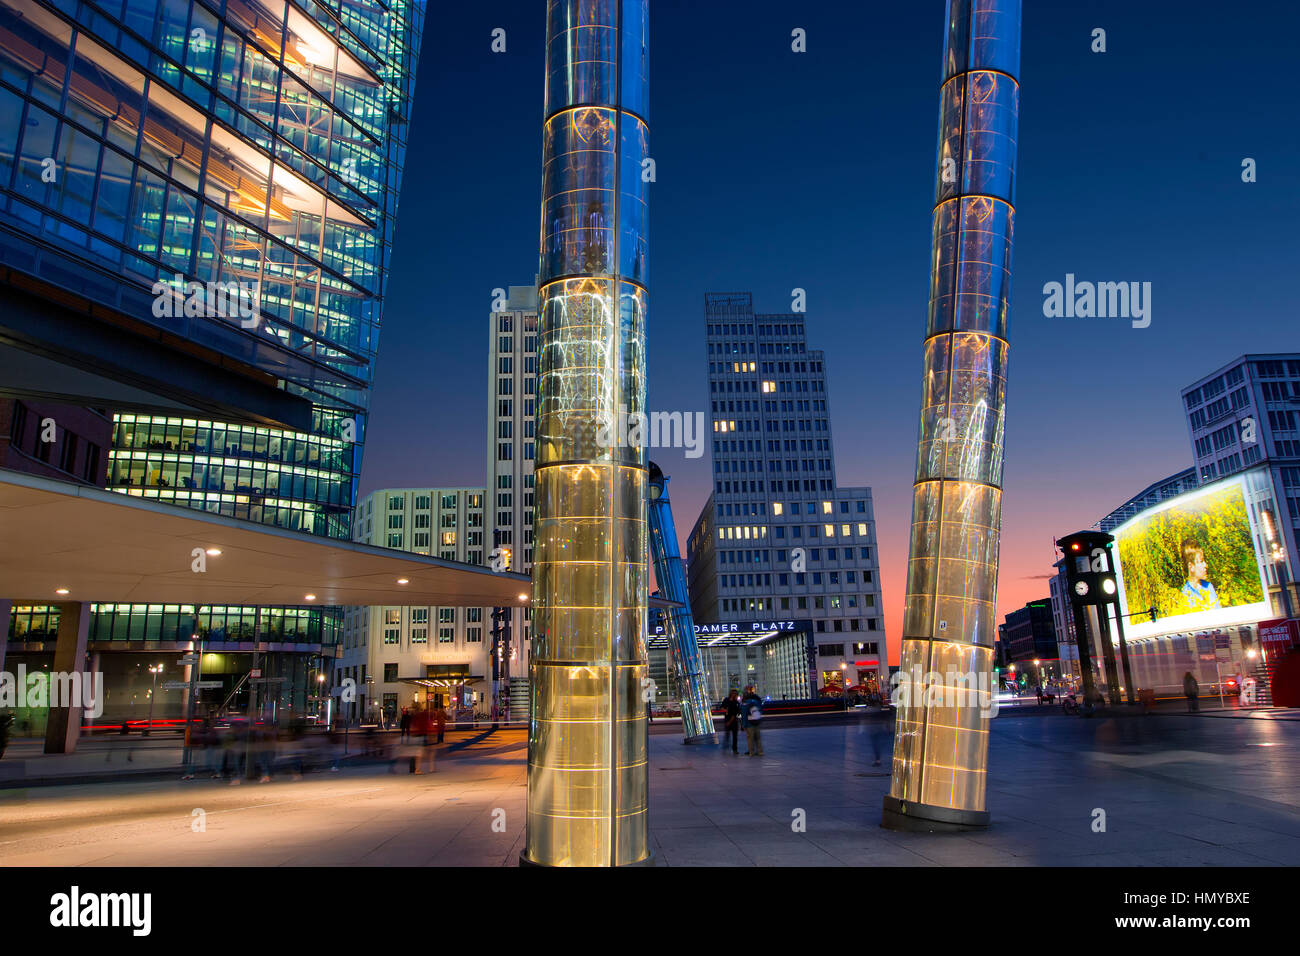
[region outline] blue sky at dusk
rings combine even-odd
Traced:
[[[999,615],[1046,594],[1055,537],[1086,527],[1149,483],[1192,464],[1179,389],[1242,353],[1300,349],[1295,283],[1300,270],[1300,153],[1294,73],[1300,14],[1290,3],[1055,2],[1025,0]],[[792,288],[806,288],[809,346],[826,350],[838,482],[874,488],[890,657],[899,645],[928,279],[943,0],[855,4],[653,0],[651,7],[650,142],[659,180],[651,187],[649,351],[650,408],[708,412],[703,297],[708,291],[753,291],[758,311],[789,311]],[[484,484],[486,466],[488,317],[493,287],[531,284],[537,269],[545,3],[430,4],[375,381],[361,488]],[[1044,318],[1042,286],[1068,273],[1080,280],[1151,282],[1151,325],[1138,330],[1122,319]],[[687,461],[679,449],[653,454],[671,476],[678,529],[687,534],[710,490],[710,457]],[[507,30],[507,53],[491,53],[491,30]],[[807,30],[807,53],[791,52],[791,29]],[[1257,160],[1258,182],[1240,180],[1244,157]],[[1106,29],[1107,53],[1091,53],[1091,32]]]

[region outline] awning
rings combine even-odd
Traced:
[[[288,606],[334,605],[527,606],[532,595],[529,576],[292,531],[0,468],[0,599],[21,603],[52,604],[68,602]]]
[[[428,688],[442,688],[453,687],[463,684],[470,684],[486,681],[485,677],[481,675],[471,675],[462,677],[442,678],[408,677],[399,677],[397,682],[416,685]]]
[[[69,602],[257,606],[401,606],[526,607],[531,599],[531,576],[303,533],[181,507],[83,485],[0,469],[0,600],[43,605]],[[651,597],[650,607],[677,607],[676,603]]]

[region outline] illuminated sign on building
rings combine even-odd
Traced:
[[[694,627],[696,635],[756,633],[806,630],[811,632],[811,625],[809,621],[786,620],[782,621],[696,623]],[[659,635],[664,633],[663,625],[657,625],[650,630],[653,635]]]
[[[1139,514],[1115,530],[1121,606],[1126,615],[1133,611],[1137,616],[1126,617],[1126,632],[1135,639],[1177,631],[1191,632],[1256,622],[1271,616],[1257,541],[1261,540],[1248,503],[1245,478],[1237,476],[1167,500]],[[1154,607],[1156,621],[1141,613]]]

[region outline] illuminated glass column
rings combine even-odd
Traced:
[[[890,828],[957,829],[987,825],[985,782],[1000,522],[1008,300],[1010,284],[1018,95],[1020,0],[949,0],[943,69],[929,315],[924,347],[923,391],[901,655],[897,735],[890,795],[886,797],[882,824]]]
[[[557,866],[611,866],[645,862],[649,857],[647,825],[647,702],[642,699],[648,664],[645,643],[647,600],[646,449],[622,433],[617,423],[644,413],[647,202],[642,163],[646,158],[648,0],[548,0],[539,308],[539,351],[533,624],[526,847],[521,862]]]

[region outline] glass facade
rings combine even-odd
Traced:
[[[667,487],[669,479],[651,462],[648,508],[651,548],[659,590],[664,597],[682,606],[665,609],[660,617],[671,640],[674,696],[679,701],[684,735],[687,742],[716,742],[709,695],[689,602],[689,594]]]
[[[645,639],[647,604],[646,449],[609,438],[608,424],[645,406],[646,227],[648,186],[641,167],[646,155],[648,0],[550,0],[548,7],[540,260],[533,594],[526,861],[537,864],[567,866],[631,864],[648,859],[647,703],[641,691],[648,672]]]
[[[423,4],[398,3],[390,10],[376,2],[298,5],[274,0],[228,0],[210,5],[189,0],[107,0],[103,2],[0,0],[0,243],[7,263],[172,333],[244,359],[285,381],[284,387],[342,418],[365,413],[403,158]],[[256,322],[219,307],[210,284],[232,282],[253,292]]]
[[[911,804],[982,814],[984,809],[988,711],[968,691],[972,675],[991,675],[1000,524],[1007,353],[1007,314],[1010,282],[1018,99],[1020,0],[949,0],[942,83],[930,302],[925,342],[921,413],[901,657],[901,690],[891,798]]]
[[[333,537],[347,537],[355,475],[351,471],[354,450],[341,438],[200,420],[116,414],[108,477],[110,489],[215,513]],[[344,522],[344,534],[339,533],[338,523]]]
[[[313,406],[309,433],[149,414],[116,414],[107,486],[120,492],[319,535],[349,538],[425,8],[423,0],[0,0],[0,256],[6,265],[154,328],[252,366]],[[214,640],[244,637],[316,644],[338,641],[340,609],[206,609],[198,631]],[[189,625],[167,628],[163,608],[98,606],[90,639],[189,640]]]

